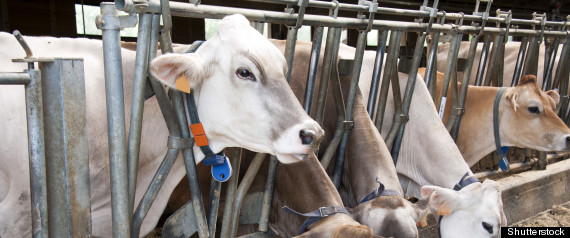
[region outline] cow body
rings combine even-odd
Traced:
[[[186,75],[195,91],[198,112],[215,153],[227,146],[240,146],[257,151],[276,154],[282,162],[293,162],[301,160],[310,154],[311,143],[305,143],[300,131],[310,131],[315,141],[323,133],[318,124],[306,115],[288,87],[284,77],[285,61],[281,53],[261,35],[251,27],[245,17],[235,15],[224,21],[217,35],[194,54],[164,56],[151,64],[154,74],[164,81],[170,76]],[[111,231],[111,218],[109,168],[106,119],[105,115],[102,43],[98,40],[39,37],[26,37],[35,57],[61,57],[84,58],[89,150],[93,235],[107,237]],[[0,127],[3,131],[0,136],[0,160],[7,165],[0,168],[0,236],[5,237],[29,236],[31,232],[27,146],[24,95],[22,86],[1,86],[0,91]],[[135,203],[138,203],[167,150],[168,132],[156,101],[152,98],[145,102],[142,136]],[[143,223],[141,234],[146,234],[154,227],[167,202],[168,197],[185,173],[181,158],[178,158]],[[15,72],[23,70],[25,65],[10,63],[11,58],[24,57],[24,52],[12,35],[0,32],[0,71]],[[133,51],[122,50],[125,96],[125,107],[130,108],[133,87],[132,82],[135,56]],[[244,68],[258,80],[239,78],[244,75]],[[200,162],[204,156],[194,147],[196,162]],[[226,93],[221,97],[212,97],[219,91]],[[262,65],[254,63],[262,60],[266,63]],[[211,49],[216,49],[215,54],[209,53]],[[274,116],[284,120],[273,120]],[[131,116],[127,109],[126,118]],[[211,110],[213,103],[217,109]],[[237,53],[238,57],[231,57]]]

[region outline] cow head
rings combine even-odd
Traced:
[[[519,85],[506,91],[501,102],[501,122],[500,127],[501,141],[506,145],[512,145],[525,148],[530,148],[545,151],[561,151],[570,149],[570,130],[556,114],[555,109],[559,101],[560,97],[558,93],[552,90],[545,92],[540,90],[534,75],[526,75],[520,79]]]
[[[443,216],[440,225],[441,237],[498,237],[500,234],[500,227],[508,225],[504,214],[499,184],[491,180],[486,180],[482,183],[474,183],[465,187],[459,191],[432,186],[424,186],[421,190],[422,197],[428,196],[432,197],[431,205],[433,213],[439,215]]]
[[[219,24],[218,32],[209,40],[203,43],[195,53],[161,55],[152,61],[151,70],[155,77],[168,87],[176,88],[177,80],[186,80],[194,92],[199,117],[202,122],[212,150],[217,153],[226,147],[243,147],[254,151],[274,154],[282,163],[291,163],[304,159],[324,133],[317,123],[305,113],[285,80],[286,60],[279,50],[257,31],[249,25],[249,21],[241,15],[233,15],[224,18]],[[197,161],[201,161],[203,154],[195,148],[197,155]]]
[[[429,204],[431,200],[431,196],[427,196],[414,204],[396,195],[390,195],[388,196],[381,196],[366,202],[360,204],[351,210],[351,214],[356,220],[372,229],[375,235],[390,237],[401,237],[406,238],[418,237],[417,225],[427,226],[426,216],[429,210]]]

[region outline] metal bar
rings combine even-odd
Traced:
[[[403,105],[403,111],[401,117],[400,115],[401,124],[392,147],[391,148],[391,155],[395,165],[398,159],[399,152],[407,120],[409,113],[412,98],[417,76],[418,69],[422,55],[424,42],[428,33],[421,33],[417,39],[413,57],[410,70],[408,76],[408,80],[404,96]]]
[[[233,214],[231,227],[231,233],[230,237],[236,237],[239,217],[239,212],[241,208],[241,205],[246,194],[250,186],[265,158],[267,154],[257,153],[250,165],[246,173],[242,179],[237,191]]]
[[[521,76],[521,74],[520,76],[522,69],[522,65],[524,61],[525,55],[527,48],[529,40],[529,37],[525,37],[521,40],[520,44],[519,51],[517,58],[515,69],[513,76],[513,79],[511,83],[511,87],[517,86]]]
[[[44,134],[49,140],[45,141],[46,164],[47,176],[47,191],[49,211],[48,212],[50,237],[86,237],[91,235],[91,222],[89,162],[87,134],[85,86],[82,59],[55,59],[52,63],[39,62],[39,68],[42,73],[42,99],[44,103]]]
[[[556,38],[555,40],[554,38],[554,44],[552,52],[550,55],[550,58],[546,68],[545,69],[545,74],[543,78],[543,82],[542,89],[543,91],[547,91],[554,87],[555,87],[555,85],[551,85],[552,73],[557,55],[560,42],[560,38]]]
[[[461,41],[462,34],[456,31],[451,33],[453,36],[453,41],[451,42],[450,49],[448,55],[448,59],[445,72],[444,79],[438,100],[439,104],[438,108],[439,115],[441,120],[443,117],[444,111],[447,98],[447,93],[451,77],[452,72],[456,67],[459,48]]]
[[[429,17],[429,12],[418,10],[402,9],[382,7],[379,7],[375,13],[382,14],[387,14],[404,16],[415,17]],[[448,20],[458,20],[464,17],[464,20],[475,21],[482,21],[484,16],[478,15],[462,15],[458,13],[446,13]],[[339,10],[348,11],[366,11],[368,10],[367,6],[353,4],[341,3],[339,5]],[[333,9],[337,6],[334,3],[314,0],[310,0],[307,6],[311,7]],[[270,3],[285,4],[293,5],[297,4],[298,0],[247,0],[249,1]],[[523,19],[512,19],[511,23],[521,25],[533,25],[540,24],[540,21]],[[487,22],[502,23],[506,23],[506,19],[499,17],[487,17]],[[570,23],[551,21],[547,21],[545,26],[557,26],[570,25]],[[442,17],[444,13],[438,11],[436,17]]]
[[[490,46],[492,37],[491,35],[486,35],[484,39],[484,43],[481,53],[482,51],[477,71],[475,86],[482,86],[483,80],[485,73],[486,65]]]
[[[165,157],[153,178],[143,197],[139,203],[133,215],[132,231],[131,236],[133,238],[139,237],[140,233],[140,229],[143,221],[150,208],[168,175],[178,155],[179,151],[178,149],[169,149]]]
[[[440,33],[434,31],[433,35],[432,42],[429,54],[427,61],[426,69],[424,79],[426,81],[426,85],[435,104],[436,93],[437,83],[437,76],[434,72],[437,68],[437,51],[439,40]]]
[[[275,156],[271,156],[270,158],[268,170],[268,175],[266,181],[266,185],[263,198],[263,205],[262,207],[258,230],[262,232],[268,232],[269,217],[274,193],[276,173],[276,170],[279,162]]]
[[[558,66],[556,72],[554,79],[553,84],[552,83],[554,89],[561,89],[557,91],[559,91],[561,98],[564,98],[564,96],[567,96],[567,90],[568,74],[563,72],[567,72],[566,65],[568,61],[568,57],[570,48],[570,39],[566,37],[566,41],[563,46],[559,60]],[[562,99],[561,102],[565,100],[566,99]],[[567,86],[564,89],[563,86]]]
[[[490,86],[492,85],[498,87],[502,86],[503,69],[504,59],[503,55],[504,55],[504,35],[495,35],[493,41],[493,47],[491,51],[489,65],[486,75],[484,86]],[[495,84],[492,83],[495,82]]]
[[[4,72],[0,73],[0,85],[24,85],[30,83],[30,77],[29,73],[13,73]]]
[[[46,170],[44,138],[43,109],[41,82],[41,74],[39,70],[28,70],[30,81],[25,87],[26,107],[28,139],[28,148],[30,172],[31,203],[32,215],[32,232],[34,238],[43,238],[48,237],[49,230],[48,225],[48,208],[47,197]]]
[[[402,116],[403,110],[401,93],[400,86],[399,77],[397,73],[393,73],[391,76],[392,91],[394,103],[394,109],[395,107],[393,118],[393,122],[389,132],[386,137],[385,142],[388,148],[392,148],[400,127],[402,123]],[[393,159],[394,164],[396,164],[396,160]]]
[[[285,59],[286,57],[287,67],[286,78],[287,82],[290,82],[294,56],[295,49],[297,36],[298,29],[294,27],[289,27],[286,42],[286,47],[284,53]]]
[[[289,25],[295,25],[297,21],[297,14],[292,14],[281,12],[237,8],[214,6],[202,4],[198,6],[192,4],[179,2],[171,2],[170,4],[173,17],[174,16],[197,18],[221,18],[227,15],[238,14],[242,14],[252,21],[256,21]],[[368,21],[356,18],[339,17],[335,19],[327,16],[304,14],[303,25],[350,28],[362,30],[368,28]],[[373,29],[403,30],[423,32],[430,23],[403,22],[384,20],[373,20]],[[509,34],[514,36],[527,35],[540,35],[542,30],[518,29],[510,29]],[[435,24],[431,26],[430,31],[444,32],[448,32],[454,27],[449,24]],[[480,27],[474,26],[462,26],[457,29],[463,32],[472,34],[480,32]],[[485,26],[484,33],[504,34],[507,30],[504,28],[491,27]],[[565,32],[550,30],[544,30],[544,36],[556,36],[560,37],[567,36]],[[450,20],[452,14],[447,13],[446,18]],[[521,24],[512,19],[511,24]],[[532,21],[538,25],[539,21]]]
[[[396,68],[399,52],[401,39],[402,35],[402,31],[392,31],[391,33],[390,40],[386,62],[384,67],[385,71],[382,77],[382,82],[380,90],[379,102],[378,107],[376,111],[376,119],[375,124],[379,132],[381,132],[382,128],[388,93],[391,77],[392,74],[397,74]]]
[[[331,68],[333,64],[332,60],[334,58],[333,54],[334,48],[338,48],[338,44],[335,44],[336,35],[340,33],[341,29],[337,28],[329,28],[327,35],[327,39],[324,56],[321,77],[319,92],[317,98],[317,110],[316,114],[315,119],[321,126],[323,122],[324,110],[327,95],[328,85],[331,75]]]
[[[225,238],[229,238],[230,236],[232,223],[234,222],[230,219],[233,217],[232,212],[233,212],[236,198],[236,193],[238,182],[239,175],[237,171],[240,171],[241,156],[242,148],[230,148],[226,149],[227,155],[230,159],[233,171],[236,171],[234,176],[230,177],[227,185],[226,194],[225,204],[222,223],[223,224],[221,230],[220,237]]]
[[[311,109],[312,105],[317,73],[322,41],[323,31],[324,27],[320,26],[315,29],[315,35],[313,39],[311,54],[310,62],[307,81],[305,94],[304,101],[304,108],[307,114],[311,115]]]
[[[130,125],[128,139],[128,147],[127,154],[128,166],[129,210],[131,215],[134,208],[134,204],[138,166],[138,161],[140,150],[142,123],[142,118],[144,107],[144,95],[146,83],[148,64],[148,56],[151,28],[152,14],[139,14],[139,24],[137,41],[136,54],[134,73],[133,88],[130,121]]]
[[[106,97],[108,125],[109,157],[111,180],[111,199],[112,207],[113,237],[130,237],[130,210],[128,206],[128,196],[127,165],[126,150],[127,146],[126,141],[124,103],[123,89],[122,64],[120,49],[120,29],[103,29],[102,33],[104,54],[105,72]],[[105,2],[101,4],[101,15],[106,16],[117,16],[114,4]]]
[[[379,85],[380,78],[382,74],[382,70],[384,62],[384,57],[386,49],[387,33],[389,32],[386,30],[381,30],[379,33],[379,41],[376,52],[376,56],[374,64],[374,70],[372,76],[372,80],[370,88],[368,104],[367,105],[367,110],[371,119],[373,119],[374,114],[374,110],[376,107],[376,99],[378,95]]]
[[[364,54],[364,50],[366,43],[367,31],[359,31],[356,50],[355,55],[355,59],[352,70],[351,75],[351,81],[350,85],[349,92],[346,109],[346,121],[352,121],[353,117],[353,108],[354,106],[360,73],[362,63]],[[347,142],[348,142],[348,135],[349,131],[347,129],[344,133],[339,149],[337,160],[335,166],[333,180],[334,185],[338,189],[340,185],[340,181],[344,164],[345,155]]]
[[[221,193],[222,183],[214,179],[211,179],[210,198],[208,217],[209,230],[209,234],[211,238],[215,238],[216,228],[217,218],[219,205]]]
[[[479,40],[479,35],[473,35],[470,46],[467,64],[463,75],[463,79],[459,96],[458,105],[459,106],[455,108],[455,112],[451,112],[452,117],[455,116],[451,133],[452,138],[456,141],[463,113],[465,109],[465,103],[467,91],[469,84],[471,73],[473,66],[474,60],[476,53]]]
[[[528,48],[523,68],[523,72],[522,75],[529,75],[527,74],[537,75],[538,68],[539,50],[540,49],[539,38],[538,36],[535,36],[531,38]]]

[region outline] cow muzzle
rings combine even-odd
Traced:
[[[282,133],[278,139],[274,142],[275,154],[280,162],[285,163],[294,163],[305,159],[307,155],[314,152],[322,140],[324,135],[324,130],[313,120],[305,120],[305,121],[289,128]]]

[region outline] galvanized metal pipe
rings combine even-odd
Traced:
[[[558,66],[556,72],[552,86],[555,89],[561,89],[557,91],[560,93],[561,99],[561,104],[565,95],[566,97],[568,93],[567,90],[568,77],[567,68],[566,68],[568,60],[570,48],[570,37],[565,39],[566,41],[563,46],[559,60]],[[567,86],[564,89],[563,86]]]
[[[224,211],[223,216],[220,238],[229,238],[231,234],[231,230],[233,222],[232,220],[236,197],[236,193],[238,182],[239,176],[232,176],[227,183],[226,195]],[[227,155],[230,159],[232,167],[232,171],[240,171],[241,156],[242,148],[230,148],[226,149]]]
[[[304,108],[308,115],[311,115],[311,110],[313,99],[314,91],[316,83],[316,79],[321,48],[323,32],[323,26],[318,26],[315,31],[315,35],[313,39],[308,75],[305,94],[304,99]]]
[[[151,28],[152,14],[139,14],[139,24],[137,41],[136,54],[134,73],[133,88],[128,143],[128,149],[127,154],[128,166],[129,208],[131,215],[134,207],[139,155],[140,151],[141,134],[142,128],[142,118],[144,107],[144,96],[146,83],[148,64],[148,56]]]
[[[556,87],[556,85],[551,85],[552,74],[556,58],[557,55],[560,42],[560,38],[556,38],[555,40],[554,38],[554,44],[553,49],[550,55],[550,58],[544,73],[542,89],[543,91],[547,91],[554,87]]]
[[[391,33],[390,40],[386,62],[384,69],[384,73],[382,77],[382,84],[380,90],[379,102],[378,107],[376,111],[376,118],[375,125],[380,133],[382,129],[383,122],[387,99],[390,82],[392,74],[397,74],[396,69],[397,65],[401,39],[402,35],[402,31],[392,31]]]
[[[359,31],[356,50],[355,55],[355,59],[352,70],[351,75],[351,81],[350,85],[349,92],[346,109],[346,121],[353,121],[353,111],[360,74],[366,43],[367,31]],[[342,174],[344,163],[346,148],[348,141],[348,135],[349,131],[345,131],[340,145],[337,160],[335,166],[334,174],[333,178],[333,182],[338,190],[340,185],[340,181]]]
[[[0,85],[24,85],[30,83],[30,77],[29,73],[19,73],[4,72],[0,73]]]
[[[108,133],[109,149],[109,154],[111,181],[111,199],[112,207],[113,237],[117,238],[122,237],[130,237],[130,210],[128,204],[128,170],[126,152],[127,145],[126,143],[124,99],[123,92],[122,62],[120,48],[120,28],[115,29],[102,29],[104,57],[107,113],[109,134]],[[117,16],[116,10],[114,4],[110,3],[101,3],[101,14],[104,16]]]
[[[331,68],[333,64],[332,59],[333,61],[334,55],[333,57],[334,47],[338,48],[338,44],[335,44],[336,35],[341,33],[339,28],[329,28],[328,30],[324,56],[321,77],[319,92],[317,98],[317,109],[315,119],[321,126],[324,118],[324,107],[325,107],[328,88],[328,84],[331,76]]]
[[[284,53],[285,59],[286,57],[287,66],[286,79],[288,83],[290,82],[291,78],[291,73],[293,65],[294,54],[295,50],[298,29],[294,27],[288,27],[288,30],[286,42],[286,47]]]
[[[271,209],[272,201],[274,193],[276,173],[276,170],[279,163],[276,157],[272,155],[270,157],[268,171],[264,193],[262,207],[259,224],[258,230],[262,232],[268,232],[269,217]]]
[[[242,179],[237,191],[232,220],[231,229],[231,233],[230,237],[236,237],[239,217],[239,211],[241,208],[242,203],[245,196],[255,177],[267,154],[261,153],[257,153],[250,165],[246,173]]]
[[[493,85],[498,87],[502,87],[503,77],[504,53],[504,35],[495,35],[493,42],[493,47],[491,51],[490,58],[489,67],[486,74],[485,86],[489,86]],[[492,83],[495,82],[495,84]]]
[[[385,142],[388,148],[392,148],[400,127],[402,123],[403,108],[401,99],[402,99],[401,95],[399,77],[397,73],[391,74],[392,91],[394,103],[394,108],[393,122],[389,132],[386,137]],[[397,161],[392,158],[395,165]]]
[[[528,47],[527,54],[523,68],[523,72],[522,75],[529,75],[527,74],[537,75],[538,68],[539,50],[540,49],[539,38],[540,37],[536,36],[531,38],[530,42]]]
[[[423,79],[426,81],[426,85],[428,89],[434,103],[435,105],[436,101],[437,74],[433,72],[437,70],[437,50],[439,41],[440,33],[434,31],[433,35],[432,42],[429,54],[427,61],[425,74]]]
[[[522,65],[524,61],[525,55],[527,49],[529,38],[525,37],[521,40],[520,44],[519,51],[516,62],[515,69],[513,76],[513,79],[511,83],[511,87],[518,85],[519,80],[521,76],[522,66]]]
[[[376,56],[374,64],[374,68],[372,76],[371,86],[370,87],[369,98],[367,106],[367,110],[371,119],[373,119],[374,114],[374,110],[376,107],[376,99],[378,95],[379,85],[380,78],[382,74],[382,70],[384,63],[384,59],[386,48],[387,35],[388,31],[386,30],[381,30],[379,33],[379,40],[376,52]]]
[[[190,17],[195,18],[221,18],[227,15],[240,14],[246,16],[249,20],[254,21],[290,25],[295,25],[297,21],[297,14],[292,14],[281,12],[237,8],[214,6],[202,4],[198,6],[189,3],[175,2],[170,2],[172,16]],[[364,21],[360,19],[343,17],[333,18],[326,16],[304,14],[303,25],[350,28],[362,30],[368,28],[368,21]],[[429,25],[429,23],[401,22],[385,20],[373,20],[373,29],[378,29],[401,30],[423,32]],[[513,36],[530,35],[540,35],[542,30],[518,29],[510,29],[508,34]],[[433,24],[429,31],[445,32],[449,32],[454,26],[447,24]],[[480,27],[472,26],[462,26],[457,29],[465,33],[475,34],[480,32]],[[484,33],[504,34],[507,30],[504,28],[491,27],[485,26]],[[565,32],[549,30],[544,30],[544,36],[557,36],[559,37],[566,36]],[[450,19],[451,14],[447,13],[446,19]],[[511,24],[517,24],[513,18]]]
[[[139,237],[140,233],[140,229],[143,221],[150,208],[168,175],[178,155],[179,151],[178,149],[169,149],[162,162],[150,183],[146,191],[138,205],[133,216],[133,219],[131,237],[134,238]]]
[[[218,211],[220,199],[222,186],[222,183],[214,179],[211,179],[210,198],[208,217],[209,230],[209,234],[211,238],[215,238]]]
[[[484,39],[484,42],[477,71],[475,86],[482,86],[485,73],[486,65],[488,57],[488,54],[491,42],[492,36],[490,35],[486,35]]]
[[[25,87],[26,107],[28,139],[28,148],[30,175],[31,201],[32,216],[32,234],[34,238],[47,238],[49,233],[48,222],[48,209],[47,196],[46,173],[46,164],[44,136],[43,109],[41,82],[41,74],[39,70],[28,70],[30,82]]]
[[[451,77],[452,72],[456,69],[458,54],[462,36],[462,34],[456,31],[452,32],[453,39],[451,43],[450,48],[448,55],[448,59],[444,76],[444,78],[440,94],[438,97],[438,111],[441,120],[443,117],[444,111],[447,98],[447,93]]]
[[[392,147],[391,148],[391,153],[394,164],[396,164],[398,159],[399,152],[406,124],[409,116],[409,112],[412,98],[417,76],[418,69],[422,55],[423,51],[423,47],[426,37],[428,33],[421,33],[418,38],[416,42],[410,70],[408,76],[408,80],[404,96],[403,105],[403,110],[402,115],[398,118],[401,122],[400,126]]]
[[[463,79],[459,96],[458,105],[455,109],[454,113],[452,110],[450,120],[452,124],[448,123],[448,125],[452,125],[451,135],[454,141],[456,141],[461,121],[465,108],[465,103],[467,91],[469,84],[472,69],[479,39],[479,35],[473,35],[470,46],[467,64],[463,75]]]

